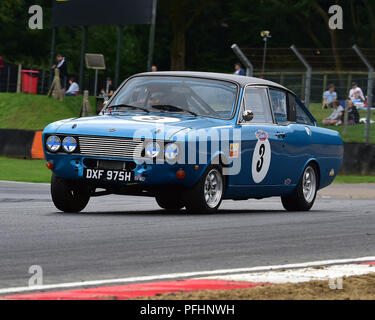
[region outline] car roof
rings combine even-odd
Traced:
[[[181,71],[159,71],[155,72],[146,72],[137,74],[134,76],[176,76],[193,77],[211,79],[227,81],[231,81],[236,83],[243,87],[247,85],[264,85],[278,88],[292,92],[292,91],[277,83],[259,78],[229,74],[209,72],[203,72]]]

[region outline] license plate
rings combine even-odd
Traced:
[[[116,170],[94,169],[85,169],[84,172],[84,176],[86,179],[95,180],[113,181],[120,182],[124,182],[133,181],[134,179],[134,173],[131,171]]]

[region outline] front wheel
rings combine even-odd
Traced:
[[[163,192],[156,195],[155,198],[156,201],[160,207],[168,211],[177,211],[183,208],[184,207],[184,203],[181,195],[173,192],[167,193]]]
[[[295,190],[293,194],[285,197],[281,197],[282,203],[284,208],[289,211],[306,211],[310,210],[313,205],[315,201],[317,191],[318,181],[317,175],[317,171],[314,165],[309,164],[305,169],[303,173],[302,177]]]
[[[187,191],[186,196],[185,205],[188,212],[195,213],[211,213],[216,212],[221,203],[224,192],[224,180],[220,166],[216,166],[211,165],[207,169],[197,184]]]
[[[83,183],[79,181],[69,180],[61,178],[53,174],[51,180],[51,194],[53,202],[56,208],[64,212],[69,212],[76,213],[82,211],[86,206],[90,198],[90,190],[88,186]]]

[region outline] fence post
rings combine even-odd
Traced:
[[[343,128],[344,126],[343,131],[343,135],[346,135],[347,131],[348,123],[348,100],[346,100],[344,112],[344,119]]]
[[[328,76],[329,75],[325,74],[323,76],[323,90],[322,94],[324,94],[324,93],[327,89],[327,80]]]
[[[45,70],[42,70],[42,74],[41,85],[41,89],[40,93],[43,94],[44,90],[45,75]]]
[[[351,87],[352,79],[352,75],[350,72],[348,75],[347,84],[346,93],[346,97],[347,97]]]
[[[372,66],[363,54],[357,45],[356,44],[352,47],[357,54],[366,66],[367,66],[368,70],[368,74],[367,95],[367,107],[366,120],[365,143],[369,143],[370,139],[370,125],[371,115],[372,99],[372,95],[374,76],[374,70]]]
[[[10,65],[8,65],[7,72],[7,79],[6,92],[9,92],[9,88],[10,76]]]
[[[20,93],[21,93],[21,74],[22,66],[20,63],[18,66],[17,84],[17,91],[15,92]]]
[[[79,117],[84,117],[92,115],[92,111],[91,106],[89,102],[89,92],[88,90],[84,90],[83,95],[83,103],[81,108]]]
[[[301,97],[307,96],[306,95],[306,74],[302,74],[302,79],[301,84],[302,82],[301,91]]]
[[[292,45],[290,48],[304,65],[306,68],[306,74],[305,93],[305,104],[307,108],[309,108],[310,100],[311,85],[312,69],[311,67],[305,59],[299,52],[295,46],[296,45]]]
[[[253,76],[253,71],[254,69],[252,64],[251,63],[243,53],[237,44],[233,44],[231,47],[231,48],[246,68],[246,76]]]

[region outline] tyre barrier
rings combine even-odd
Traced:
[[[44,157],[42,143],[42,131],[25,130],[13,129],[0,129],[0,156],[4,156],[11,157],[29,159],[43,159]]]

